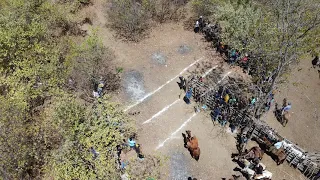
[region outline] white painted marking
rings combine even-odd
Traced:
[[[169,136],[171,137],[169,137],[160,144],[158,146],[156,149],[157,150],[162,147],[163,147],[165,143],[169,140],[174,138],[177,133],[189,122],[193,119],[192,118],[196,116],[198,114],[194,113],[191,117],[188,118],[190,119],[188,119],[174,132]]]
[[[143,124],[145,124],[151,122],[152,120],[160,115],[166,111],[172,106],[181,100],[182,99],[179,99],[175,101],[169,105],[168,105],[161,110],[155,114],[149,119],[142,123]],[[203,78],[207,76],[212,70],[218,67],[217,65],[213,67],[207,71],[202,75]]]
[[[168,84],[184,73],[186,71],[195,64],[202,60],[205,57],[202,57],[200,58],[191,64],[187,67],[183,69],[180,73],[171,79],[169,80],[164,84],[152,92],[149,93],[142,98],[140,99],[135,103],[129,106],[124,110],[125,112],[130,109],[134,107],[144,101],[145,99],[154,94],[164,87],[164,86]]]
[[[160,144],[157,146],[156,150],[157,150],[162,147],[163,147],[166,142],[174,138],[176,134],[177,133],[189,122],[191,121],[194,116],[196,116],[196,113],[195,113],[186,121],[174,132],[166,139]],[[231,73],[233,72],[231,71],[230,71],[224,75],[221,80],[220,80],[216,83],[218,84],[222,81]]]
[[[160,115],[166,111],[172,106],[181,100],[182,99],[178,99],[169,105],[165,107],[157,113],[155,114],[149,119],[142,123],[143,124],[151,122],[152,120]]]
[[[224,75],[222,79],[217,82],[217,84],[221,83],[221,81],[222,81],[231,73],[233,72],[231,71],[230,71]]]
[[[218,65],[217,65],[213,67],[207,71],[202,75],[202,78],[206,77],[212,70],[218,67]]]

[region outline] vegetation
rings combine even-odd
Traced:
[[[119,176],[116,159],[113,153],[117,144],[122,143],[127,136],[135,131],[129,118],[121,112],[118,105],[111,103],[106,96],[90,102],[82,98],[84,93],[90,98],[96,82],[100,78],[107,82],[104,90],[110,92],[119,88],[117,76],[110,63],[114,56],[108,48],[104,47],[95,33],[88,37],[79,45],[75,43],[83,40],[80,28],[74,15],[76,8],[67,2],[59,2],[55,4],[48,1],[5,0],[1,2],[0,29],[0,83],[0,155],[0,176],[4,179],[35,179],[46,178],[69,179],[114,179]],[[93,148],[100,153],[99,157],[93,159],[89,148]],[[83,3],[83,1],[69,1]]]
[[[220,36],[223,42],[238,50],[243,54],[250,53],[250,60],[248,64],[249,72],[257,86],[260,93],[255,111],[257,116],[261,115],[261,110],[265,103],[269,95],[277,86],[277,84],[282,82],[291,65],[297,62],[302,55],[308,52],[314,52],[319,43],[319,39],[316,34],[320,31],[319,6],[319,2],[313,0],[303,1],[289,0],[285,1],[277,0],[267,1],[249,0],[240,0],[236,1],[227,1],[221,2],[212,7],[216,9],[214,16],[216,21],[221,25],[222,29]],[[199,5],[204,6],[204,4]]]
[[[187,0],[138,0],[129,0],[131,1],[123,0],[111,0],[111,8],[106,9],[106,13],[111,22],[109,26],[114,29],[115,29],[118,35],[130,41],[138,41],[146,36],[153,22],[157,22],[162,23],[171,20],[176,20],[183,16],[183,7],[187,2]]]

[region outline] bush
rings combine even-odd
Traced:
[[[216,0],[193,0],[192,3],[194,13],[198,16],[205,16],[207,17],[213,14],[215,6],[216,2],[217,4]]]
[[[153,5],[153,9],[151,9],[152,19],[158,22],[163,23],[170,20],[179,20],[179,19],[184,17],[184,12],[182,8],[188,1],[188,0],[154,0],[152,1]]]
[[[149,25],[151,16],[150,12],[144,7],[149,7],[149,1],[143,1],[140,3],[133,0],[111,0],[111,6],[109,10],[108,8],[107,14],[111,22],[111,27],[116,30],[119,35],[131,41],[137,41],[146,35],[146,31],[149,29]]]
[[[110,7],[106,12],[111,22],[110,27],[116,30],[119,35],[124,38],[131,41],[137,41],[144,37],[147,33],[150,26],[152,20],[162,23],[169,20],[175,20],[180,19],[183,15],[183,9],[181,9],[189,0],[129,0],[111,0]]]
[[[110,64],[114,57],[114,53],[110,49],[105,47],[95,34],[89,36],[80,47],[76,47],[75,51],[75,57],[72,61],[72,67],[68,86],[78,90],[83,91],[87,94],[91,94],[92,90],[94,90],[101,78],[105,83],[104,90],[113,91],[117,91],[120,87],[119,78],[116,72]]]

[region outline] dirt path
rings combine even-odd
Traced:
[[[139,131],[139,141],[143,146],[144,153],[155,153],[160,152],[169,158],[167,176],[165,179],[173,179],[182,180],[190,176],[205,180],[218,180],[222,178],[229,178],[233,174],[238,174],[232,170],[238,165],[231,161],[231,153],[236,152],[234,135],[230,133],[218,126],[214,126],[206,113],[202,113],[194,114],[193,104],[187,105],[178,98],[179,93],[179,89],[177,85],[178,78],[175,79],[181,72],[184,76],[198,69],[203,69],[198,74],[203,74],[209,70],[216,71],[214,67],[221,63],[221,59],[216,55],[212,49],[207,49],[208,43],[203,42],[202,37],[189,31],[184,30],[182,24],[172,24],[174,23],[163,24],[158,27],[154,27],[148,38],[138,43],[128,43],[116,39],[110,29],[105,27],[106,20],[103,11],[103,5],[98,1],[91,6],[84,10],[84,13],[91,13],[93,17],[93,27],[98,28],[98,33],[101,38],[103,43],[108,47],[112,48],[116,55],[115,64],[119,67],[125,68],[122,77],[122,82],[123,88],[114,99],[123,105],[127,112],[133,112],[137,111],[142,112],[138,115],[133,117],[136,121]],[[201,150],[201,156],[199,161],[197,162],[191,158],[189,153],[183,146],[183,141],[181,133],[189,129],[198,137]],[[274,179],[301,179],[301,174],[286,165],[276,167],[274,162],[267,158],[265,163],[274,175]],[[229,72],[228,68],[224,68],[224,70],[221,74],[221,78]],[[90,26],[82,27],[88,29],[90,34]]]

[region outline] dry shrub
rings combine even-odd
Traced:
[[[127,172],[131,180],[132,179],[148,179],[146,178],[160,179],[160,174],[161,176],[160,170],[165,160],[163,157],[159,156],[146,155],[143,160],[138,159],[140,158],[135,158],[130,161],[128,167]]]
[[[118,34],[128,40],[133,41],[137,41],[146,35],[146,33],[149,28],[151,14],[144,8],[148,6],[144,0],[142,4],[134,0],[111,0],[111,7],[107,10],[107,14],[111,22],[110,26],[117,31]]]
[[[189,0],[111,0],[110,5],[107,9],[106,13],[108,16],[111,23],[108,25],[112,28],[116,30],[119,36],[131,41],[138,41],[142,38],[146,36],[151,25],[151,22],[154,21],[162,23],[171,20],[178,20],[184,16],[184,11],[183,7]]]
[[[105,83],[104,91],[109,91],[109,92],[118,90],[120,88],[119,77],[115,70],[112,67],[111,61],[114,59],[114,54],[112,50],[106,47],[99,41],[98,37],[94,33],[94,35],[88,37],[84,43],[76,50],[76,54],[73,63],[71,73],[68,84],[72,89],[84,92],[88,95],[95,89],[99,82],[101,78]]]
[[[183,10],[184,5],[189,1],[187,0],[153,0],[152,2],[154,7],[151,11],[153,19],[154,20],[161,23],[172,20],[176,20],[176,21],[184,17],[184,8]]]

